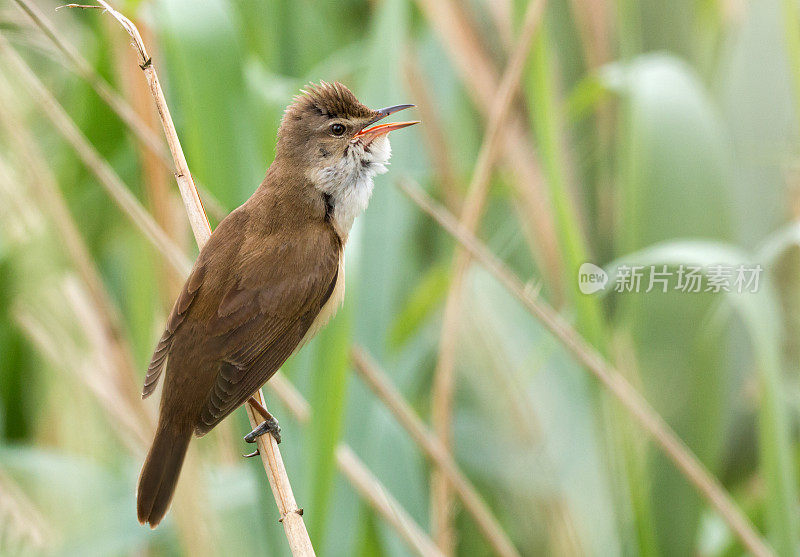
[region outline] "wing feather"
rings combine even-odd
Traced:
[[[330,243],[311,242],[293,247],[284,245],[280,251],[281,256],[291,258],[292,266],[287,266],[273,257],[270,271],[259,275],[259,280],[246,284],[238,284],[222,297],[218,310],[209,328],[223,338],[223,347],[216,379],[200,414],[195,430],[198,435],[203,435],[239,406],[273,375],[298,346],[316,317],[331,295],[338,276],[339,244],[331,239]]]
[[[193,269],[173,307],[166,326],[152,357],[145,377],[142,395],[143,399],[148,397],[155,389],[166,363],[173,341],[175,332],[183,321],[196,296],[205,275],[205,265],[199,264]]]

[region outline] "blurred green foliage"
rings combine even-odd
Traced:
[[[520,192],[537,184],[519,184],[514,161],[500,158],[479,235],[522,279],[531,281],[637,387],[712,472],[781,556],[800,553],[798,518],[798,334],[800,330],[799,218],[800,22],[797,0],[667,2],[549,1],[512,111],[533,151],[559,255],[556,275],[540,267],[544,241]],[[284,371],[312,405],[311,423],[303,428],[268,390],[268,399],[284,430],[282,452],[319,555],[406,555],[410,551],[398,534],[363,502],[334,466],[334,446],[345,440],[424,530],[430,530],[429,462],[380,402],[349,370],[348,349],[356,341],[378,359],[415,410],[428,422],[443,306],[451,278],[454,243],[392,184],[399,177],[413,177],[454,211],[466,193],[488,113],[451,31],[430,7],[446,5],[466,15],[464,31],[501,75],[528,0],[349,0],[319,3],[312,0],[152,0],[116,4],[145,28],[191,170],[228,211],[249,197],[270,163],[282,110],[308,81],[340,80],[370,107],[415,101],[439,120],[395,134],[390,172],[379,177],[369,209],[358,221],[348,246],[346,304],[326,330],[284,366]],[[89,368],[113,376],[67,297],[76,275],[46,206],[34,195],[14,137],[0,129],[0,554],[289,554],[261,463],[241,460],[246,419],[239,410],[222,431],[192,444],[193,474],[183,476],[174,510],[154,533],[138,525],[132,495],[143,455],[114,423],[116,417],[82,379]],[[496,281],[476,265],[469,272],[465,307],[458,331],[457,384],[453,418],[455,456],[523,555],[738,555],[745,552],[735,536],[636,424]],[[35,137],[115,305],[140,379],[175,292],[175,278],[107,196],[0,59],[0,104]],[[168,190],[167,215],[157,217],[189,255],[196,254],[171,177],[154,163],[107,105],[83,82],[13,1],[0,3],[0,28],[143,203],[153,209],[160,179]],[[587,296],[578,291],[577,267],[587,260],[613,271],[619,265],[760,264],[765,269],[758,294],[615,293]],[[50,1],[36,1],[51,21],[123,95],[151,106],[121,29],[99,12],[54,11]],[[454,520],[458,555],[491,554],[470,516],[459,507]],[[442,127],[444,160],[439,160],[426,125]],[[136,398],[135,384],[116,385]]]

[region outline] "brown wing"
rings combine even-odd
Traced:
[[[340,246],[338,238],[332,230],[326,227],[307,231],[290,239],[275,237],[260,245],[258,253],[242,256],[240,264],[246,265],[246,271],[240,274],[242,278],[224,295],[208,325],[208,334],[220,340],[219,370],[196,426],[196,434],[203,435],[240,405],[274,374],[302,340],[315,318],[330,296],[337,280]]]
[[[197,291],[202,283],[205,273],[205,266],[201,265],[195,267],[186,282],[169,316],[165,330],[154,352],[146,374],[141,398],[147,398],[155,389],[166,363],[169,352],[172,346],[175,333],[183,321],[196,296]]]

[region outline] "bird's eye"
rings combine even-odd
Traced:
[[[340,136],[344,134],[345,130],[345,126],[339,123],[335,123],[330,126],[330,130],[332,134],[336,136]]]

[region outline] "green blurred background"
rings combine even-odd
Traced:
[[[525,282],[538,291],[637,387],[705,464],[780,556],[800,553],[798,514],[800,306],[800,18],[798,0],[549,0],[507,122],[500,132],[499,155],[478,236]],[[346,441],[416,522],[438,540],[435,516],[451,516],[446,554],[487,555],[493,552],[462,505],[432,497],[432,467],[419,448],[353,371],[347,355],[354,342],[368,350],[427,424],[440,399],[434,386],[445,302],[453,282],[455,243],[395,186],[399,178],[413,179],[457,216],[461,211],[502,73],[516,44],[526,0],[293,0],[157,0],[114,3],[144,31],[194,177],[219,201],[211,224],[251,195],[273,157],[276,132],[283,109],[308,81],[341,80],[369,107],[416,102],[422,125],[394,134],[391,172],[376,179],[376,190],[348,245],[348,291],[344,308],[327,329],[282,369],[309,402],[314,415],[303,426],[268,388],[267,401],[283,427],[282,455],[318,555],[404,555],[414,553],[336,469],[334,448]],[[241,458],[249,425],[242,409],[206,438],[193,443],[171,514],[155,532],[136,523],[133,493],[158,400],[137,400],[145,368],[182,279],[119,209],[42,110],[7,54],[0,56],[0,554],[137,555],[287,555],[288,547],[261,463]],[[456,339],[454,395],[448,421],[454,458],[480,492],[522,555],[741,555],[746,551],[716,513],[643,433],[638,424],[506,290],[477,264],[466,272],[460,318],[444,327]],[[197,253],[173,177],[151,149],[144,147],[15,1],[0,0],[0,31],[155,219],[190,258]],[[758,294],[616,293],[588,296],[577,291],[577,267],[586,260],[610,269],[623,260],[629,264],[760,264],[764,269]],[[53,10],[58,3],[36,0],[33,4],[161,137],[151,98],[127,37],[111,18],[96,11]]]

